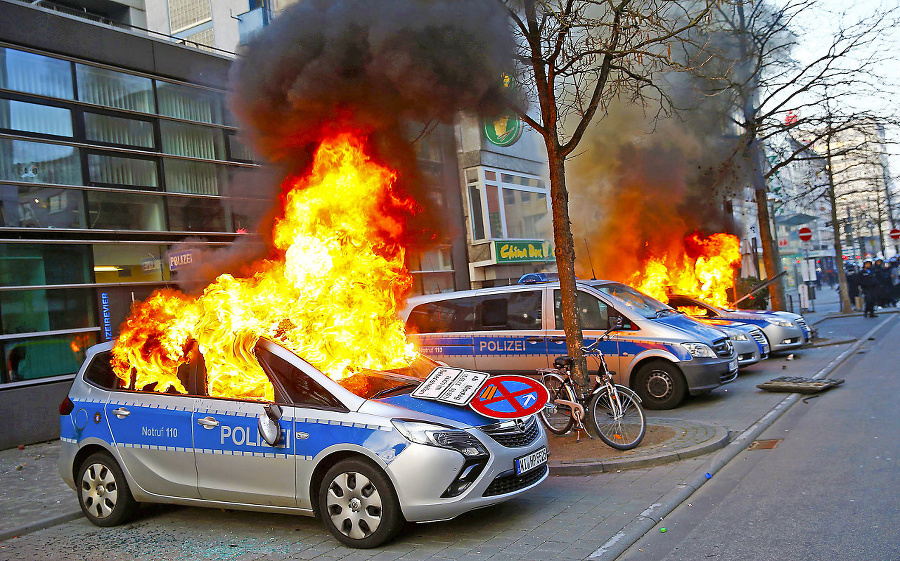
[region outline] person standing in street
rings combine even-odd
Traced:
[[[879,282],[873,269],[873,264],[871,260],[865,260],[863,268],[858,274],[859,287],[863,290],[865,302],[864,317],[876,317],[874,310],[878,296],[878,288]]]

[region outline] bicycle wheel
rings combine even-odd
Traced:
[[[645,435],[646,429],[646,423],[644,414],[637,397],[629,389],[616,384],[613,389],[621,405],[621,415],[616,416],[611,400],[616,398],[607,390],[601,391],[593,397],[589,406],[589,413],[595,429],[599,437],[608,445],[619,450],[627,450],[632,449],[639,445]]]
[[[561,435],[566,433],[572,428],[574,421],[570,406],[558,402],[559,400],[568,401],[575,401],[568,388],[561,377],[555,374],[544,374],[541,381],[547,389],[550,397],[548,404],[550,408],[542,408],[538,414],[547,429],[554,434]]]

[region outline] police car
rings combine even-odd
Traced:
[[[275,342],[260,340],[254,353],[275,389],[274,403],[209,397],[202,354],[194,350],[191,362],[180,367],[177,374],[187,393],[158,393],[154,387],[123,387],[110,368],[111,342],[92,347],[60,409],[62,450],[59,465],[61,476],[76,492],[84,515],[99,527],[122,523],[134,514],[137,503],[150,502],[319,516],[338,541],[353,547],[374,547],[396,536],[404,521],[420,522],[446,520],[470,510],[499,503],[538,485],[548,476],[546,435],[534,416],[502,421],[484,416],[469,408],[417,398],[409,395],[438,364],[422,356],[407,368],[388,372],[362,371],[338,383]]]

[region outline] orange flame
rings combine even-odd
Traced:
[[[705,238],[695,231],[684,239],[684,252],[680,255],[671,256],[667,254],[660,257],[651,257],[642,271],[635,273],[628,279],[627,283],[644,293],[663,302],[668,302],[668,294],[673,293],[691,296],[713,305],[723,307],[728,305],[729,301],[726,290],[734,288],[734,269],[740,264],[741,258],[739,237],[724,233],[715,233]]]
[[[404,266],[404,249],[396,241],[403,226],[390,213],[417,211],[414,202],[393,192],[395,173],[371,161],[363,152],[361,141],[347,133],[323,142],[315,154],[310,174],[304,178],[290,178],[285,182],[284,213],[274,226],[273,240],[283,259],[258,262],[253,277],[239,278],[223,273],[196,298],[171,290],[160,290],[134,308],[123,326],[113,350],[115,374],[128,386],[134,376],[135,389],[156,383],[152,390],[187,392],[177,377],[178,366],[187,362],[194,340],[203,354],[207,373],[207,391],[210,396],[273,400],[273,389],[253,355],[253,347],[261,336],[279,342],[334,379],[342,379],[362,369],[389,369],[407,366],[415,356],[414,346],[406,340],[404,326],[397,314],[411,286],[411,278]]]

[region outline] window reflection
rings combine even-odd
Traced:
[[[78,284],[90,282],[88,246],[78,245],[48,244],[8,244],[0,244],[0,261],[3,265],[0,269],[0,286],[29,286],[53,284]]]
[[[208,159],[224,159],[223,135],[222,130],[209,127],[160,120],[163,153]]]
[[[217,124],[222,124],[222,99],[220,94],[197,88],[157,80],[157,95],[159,103],[159,114],[182,119]]]
[[[5,99],[0,99],[0,129],[69,137],[73,136],[71,113],[69,109]]]
[[[548,212],[546,193],[536,193],[505,188],[503,188],[503,199],[507,231],[510,238],[536,239],[542,239],[550,235],[550,216]]]
[[[163,201],[159,196],[133,194],[125,192],[87,192],[89,228],[100,229],[125,230],[160,231],[166,230]]]
[[[219,195],[219,165],[185,160],[165,159],[164,166],[166,185],[166,190],[172,192],[194,194]]]
[[[123,185],[151,187],[158,187],[157,168],[155,161],[149,160],[94,154],[88,154],[89,177],[92,184]]]
[[[163,259],[165,252],[165,247],[156,245],[105,244],[93,246],[94,265],[93,269],[96,282],[101,283],[144,282],[169,280],[169,271]]]
[[[75,190],[7,185],[0,185],[0,225],[7,227],[62,228],[85,228],[86,224],[83,209],[83,193]]]
[[[92,289],[78,288],[76,289],[49,289],[17,290],[0,292],[0,309],[4,334],[13,334],[71,329],[86,328],[94,325],[94,306]]]
[[[86,138],[92,141],[147,148],[154,148],[153,128],[152,123],[141,120],[124,118],[85,112],[84,117]]]
[[[148,113],[154,113],[152,81],[147,78],[82,64],[76,64],[76,71],[79,99],[86,102],[104,106]]]
[[[85,357],[85,350],[97,342],[97,335],[93,331],[89,333],[35,337],[6,341],[2,344],[4,360],[0,370],[0,382],[6,383],[72,374],[78,371]]]
[[[0,180],[5,180],[72,185],[79,185],[83,184],[79,152],[77,148],[49,143],[4,139],[0,139]]]
[[[71,63],[65,61],[44,56],[8,48],[0,47],[0,87],[21,92],[66,99],[74,99],[71,69]]]
[[[209,232],[225,231],[225,212],[222,206],[222,201],[217,199],[200,199],[184,197],[169,197],[167,202],[170,228],[174,231]]]

